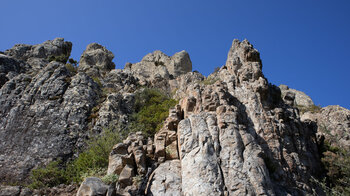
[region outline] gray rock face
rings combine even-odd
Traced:
[[[286,97],[287,93],[291,93],[295,95],[293,105],[298,106],[309,107],[314,105],[314,103],[310,97],[303,92],[293,89],[292,89],[285,85],[280,85],[279,87],[281,91],[282,97],[285,98],[285,95]]]
[[[45,59],[49,60],[51,56],[56,58],[60,57],[60,60],[65,63],[68,59],[70,55],[72,47],[72,43],[70,42],[65,42],[63,38],[55,38],[57,39],[47,41],[41,44],[35,45],[18,44],[14,46],[14,47],[10,49],[5,51],[5,54],[12,57],[17,58],[15,59],[27,60],[30,58],[38,58]]]
[[[90,177],[92,178],[86,178],[82,184],[81,185],[77,193],[77,196],[97,196],[106,195],[107,192],[109,187],[110,186],[106,185],[98,178]]]
[[[323,107],[319,113],[315,113],[307,112],[302,115],[301,119],[305,121],[310,120],[316,122],[318,129],[317,134],[319,137],[323,136],[330,145],[350,150],[350,110],[336,105],[331,106]]]
[[[164,195],[175,196],[180,196],[181,194],[181,165],[179,160],[170,160],[172,161],[167,161],[159,165],[159,166],[154,172],[153,176],[151,180],[152,181],[151,185],[150,190],[147,195],[160,196]]]
[[[125,69],[133,72],[135,76],[137,76],[142,84],[153,83],[157,83],[161,78],[169,80],[169,79],[173,79],[192,70],[192,63],[188,54],[185,50],[177,53],[170,57],[160,51],[155,51],[147,55],[143,58],[141,62],[133,64],[126,64]]]
[[[227,64],[207,78],[197,73],[186,73],[169,82],[171,89],[175,89],[174,96],[180,99],[180,105],[170,111],[169,115],[162,128],[154,137],[154,156],[148,157],[159,164],[158,168],[150,175],[145,175],[143,180],[148,182],[146,194],[163,195],[299,195],[311,194],[315,191],[322,195],[322,190],[310,181],[311,176],[317,178],[320,173],[320,160],[316,143],[315,125],[311,122],[304,122],[300,121],[298,110],[294,106],[295,93],[290,93],[285,101],[281,97],[281,92],[279,88],[268,83],[261,70],[262,66],[258,51],[246,40],[242,42],[235,40],[229,52]],[[149,150],[148,145],[142,148]],[[153,59],[151,54],[147,59]],[[176,152],[170,154],[170,150]]]
[[[182,175],[182,190],[184,195],[194,193],[198,195],[282,195],[288,194],[301,195],[312,193],[312,189],[319,190],[309,180],[310,176],[317,176],[320,166],[316,141],[315,130],[308,124],[300,121],[297,110],[284,102],[281,98],[279,89],[268,84],[261,71],[261,61],[258,53],[248,41],[239,42],[235,40],[229,52],[226,65],[208,78],[218,80],[212,84],[200,83],[192,83],[180,90],[184,92],[184,97],[179,101],[183,110],[185,119],[180,122],[178,129],[180,155]],[[204,184],[209,188],[198,189],[193,188]],[[197,190],[206,190],[201,193]]]
[[[28,47],[32,48],[24,53],[16,46],[7,52],[11,56],[1,56],[2,62],[0,75],[6,75],[6,82],[1,86],[0,93],[0,138],[1,142],[0,147],[0,176],[1,182],[24,181],[33,167],[46,163],[56,158],[60,158],[64,160],[72,156],[75,148],[82,145],[87,132],[83,131],[87,129],[88,125],[88,119],[91,109],[96,105],[99,98],[100,90],[98,85],[89,77],[85,73],[81,73],[74,75],[67,70],[64,64],[54,61],[50,63],[44,59],[44,66],[35,73],[27,61],[22,61],[28,58],[33,62],[33,58],[40,61],[50,55],[62,56],[66,56],[72,45],[68,42],[63,42],[63,39],[56,39],[53,41],[48,41],[42,44]],[[42,48],[43,52],[38,55],[35,48]],[[22,53],[23,58],[18,57]]]
[[[99,75],[105,73],[115,68],[115,64],[112,61],[114,57],[113,53],[108,50],[104,47],[96,43],[93,43],[88,45],[86,49],[83,53],[80,59],[79,64],[79,71],[85,72],[86,73],[91,76],[101,76]]]
[[[191,117],[180,122],[179,127],[179,140],[181,163],[182,190],[185,195],[223,195],[224,187],[221,171],[217,161],[219,159],[216,155],[213,142],[208,128],[204,119],[197,116],[189,116]]]
[[[33,195],[32,191],[28,188],[20,186],[4,186],[0,185],[0,196],[29,196]]]

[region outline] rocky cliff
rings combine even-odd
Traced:
[[[68,63],[72,44],[59,38],[36,45],[17,45],[0,55],[0,181],[4,184],[29,182],[30,170],[59,159],[65,162],[72,160],[83,150],[89,138],[104,133],[105,128],[111,127],[117,132],[127,127],[135,111],[135,93],[145,88],[158,88],[178,101],[177,105],[169,110],[169,115],[155,135],[145,135],[140,132],[130,132],[123,142],[115,145],[110,153],[107,174],[119,175],[118,181],[107,187],[99,178],[87,178],[82,184],[77,195],[111,195],[117,193],[123,195],[289,195],[324,194],[322,187],[312,179],[322,179],[325,175],[321,160],[322,152],[320,145],[325,139],[345,148],[349,148],[350,110],[333,105],[310,113],[305,108],[313,107],[313,102],[307,95],[283,85],[278,87],[269,83],[262,73],[262,64],[259,52],[246,40],[242,41],[234,40],[228,54],[226,64],[207,77],[192,71],[192,64],[188,52],[182,51],[170,56],[158,51],[148,54],[138,63],[127,63],[124,69],[114,69],[113,54],[104,47],[96,43],[88,45],[81,57],[77,68]],[[19,194],[22,188],[14,188]]]

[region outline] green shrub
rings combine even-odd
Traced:
[[[105,175],[107,171],[107,168],[92,168],[94,169],[89,169],[84,173],[81,174],[81,180],[85,180],[83,179],[90,177],[94,177],[103,178]]]
[[[72,64],[68,63],[66,63],[65,66],[69,71],[70,72],[73,74],[76,74],[77,72],[77,67]]]
[[[105,129],[103,135],[93,138],[88,141],[88,146],[86,150],[79,154],[78,158],[73,161],[69,163],[66,170],[70,173],[70,179],[75,182],[80,182],[86,177],[86,173],[102,169],[106,169],[108,167],[109,155],[114,145],[121,142],[120,136],[118,132],[111,129]]]
[[[75,67],[79,66],[78,65],[78,62],[72,58],[69,58],[68,62]]]
[[[326,178],[321,181],[315,181],[322,186],[325,191],[327,195],[350,195],[350,154],[349,150],[343,149],[336,146],[331,145],[325,141],[324,145],[321,149],[323,152],[321,161],[326,171]]]
[[[201,84],[207,85],[211,85],[215,83],[215,82],[219,80],[218,78],[214,77],[209,77],[207,78],[202,81],[201,80]]]
[[[135,114],[132,115],[131,131],[141,131],[147,136],[153,136],[161,127],[163,122],[168,116],[170,108],[176,105],[177,101],[171,98],[164,93],[159,90],[155,89],[149,89],[147,88],[143,90],[136,93],[135,98]]]
[[[48,57],[48,61],[50,62],[54,61],[64,63],[64,65],[67,61],[69,57],[70,56],[67,56],[63,54],[59,56],[50,56]]]
[[[40,167],[31,171],[31,174],[30,178],[32,182],[28,187],[34,189],[42,188],[47,187],[52,187],[60,184],[64,184],[68,182],[69,180],[67,177],[65,170],[60,167],[60,165],[61,161],[53,161],[44,167]]]
[[[99,78],[97,77],[92,77],[92,78],[96,84],[97,83],[101,88],[102,86],[102,84]]]
[[[132,180],[134,185],[139,186],[142,181],[143,177],[143,175],[138,175],[132,178]]]
[[[308,112],[315,113],[317,113],[321,111],[322,107],[318,105],[314,105],[306,107],[306,106],[299,105],[295,106],[298,108],[301,114]]]
[[[109,185],[117,182],[119,178],[120,177],[116,174],[108,174],[110,175],[106,175],[101,178],[101,179],[104,183]]]

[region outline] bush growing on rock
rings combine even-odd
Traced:
[[[44,167],[40,167],[36,169],[33,169],[30,178],[32,182],[29,186],[29,188],[35,189],[47,187],[52,187],[61,184],[66,184],[69,180],[66,175],[66,173],[64,169],[60,168],[60,165],[61,161],[53,161],[48,164],[48,165]]]
[[[350,152],[345,149],[341,149],[337,147],[331,146],[329,143],[325,142],[323,149],[323,153],[322,162],[326,170],[326,176],[325,180],[321,184],[325,190],[328,195],[350,195]]]
[[[113,146],[121,141],[120,137],[118,132],[114,131],[111,129],[105,129],[103,135],[93,138],[88,141],[88,146],[86,150],[79,154],[79,157],[73,161],[69,165],[68,163],[67,169],[68,173],[72,176],[70,177],[72,181],[77,182],[81,182],[85,174],[90,172],[90,176],[94,176],[91,171],[99,171],[108,167],[108,160],[109,154]],[[96,176],[98,172],[95,172]]]
[[[151,136],[158,131],[161,127],[163,122],[167,117],[169,113],[170,108],[176,105],[177,101],[171,98],[164,93],[159,90],[146,88],[141,91],[137,92],[135,96],[135,112],[132,117],[131,131],[140,131],[147,136]]]
[[[322,107],[318,105],[314,105],[308,106],[297,105],[297,107],[299,110],[301,114],[308,112],[315,113],[321,112],[319,111],[323,108]]]
[[[50,62],[53,61],[64,63],[66,63],[68,60],[69,56],[68,56],[64,54],[63,54],[59,56],[50,56],[48,59]]]

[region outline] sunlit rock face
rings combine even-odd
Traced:
[[[303,195],[315,193],[322,194],[322,190],[310,179],[321,177],[322,173],[316,135],[318,129],[315,120],[322,117],[304,117],[301,122],[299,111],[296,107],[306,96],[296,96],[295,92],[284,92],[285,88],[275,86],[269,83],[262,73],[262,63],[259,52],[247,41],[234,40],[228,54],[226,64],[207,77],[197,72],[192,72],[192,64],[188,53],[184,51],[169,56],[159,51],[148,54],[138,63],[127,63],[124,69],[116,70],[112,61],[114,56],[107,48],[95,43],[88,45],[81,57],[79,66],[75,71],[65,64],[69,56],[72,44],[60,38],[38,45],[17,45],[0,56],[0,182],[21,182],[27,180],[31,169],[56,159],[69,160],[76,156],[79,149],[83,149],[86,141],[94,134],[101,134],[106,127],[115,127],[122,128],[128,125],[131,115],[135,110],[135,92],[144,87],[159,88],[178,101],[178,105],[170,109],[168,118],[163,122],[162,127],[154,136],[146,137],[140,132],[130,133],[123,142],[115,145],[110,153],[107,173],[119,175],[119,179],[114,185],[109,187],[98,179],[90,179],[82,184],[79,193],[92,187],[96,195],[101,190],[103,195],[116,193],[122,195]],[[321,109],[324,114],[330,116],[330,128],[337,121],[349,117],[330,109]],[[339,132],[348,128],[346,122]]]

